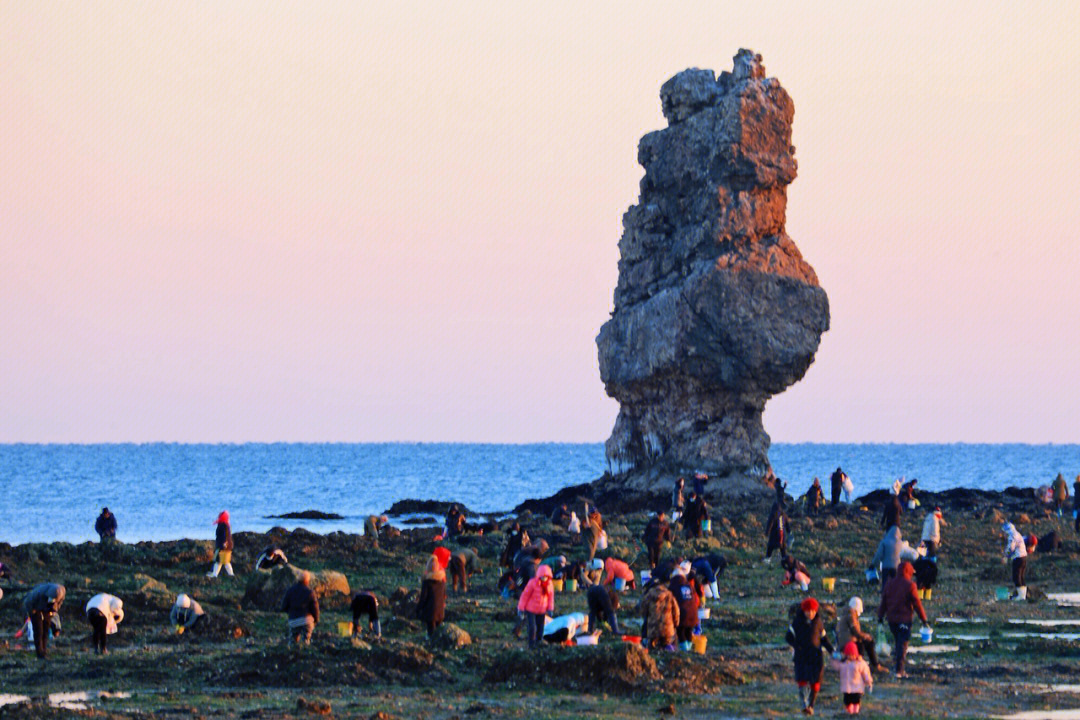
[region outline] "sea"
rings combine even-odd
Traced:
[[[229,510],[234,531],[265,531],[274,526],[303,528],[322,533],[336,531],[361,532],[365,516],[385,512],[398,499],[454,500],[479,513],[506,512],[525,499],[548,496],[564,487],[597,479],[608,468],[601,443],[581,444],[169,444],[155,444],[51,445],[16,444],[0,445],[0,542],[12,543],[97,540],[92,524],[104,505],[118,517],[118,538],[126,542],[213,538],[213,521],[221,510]],[[1011,486],[1034,487],[1049,484],[1060,471],[1071,481],[1080,473],[1080,445],[970,444],[776,444],[771,447],[770,459],[777,475],[789,483],[789,494],[802,494],[815,475],[824,482],[838,465],[853,478],[857,495],[890,485],[896,477],[919,478],[919,488],[935,490],[963,487],[998,490]],[[277,520],[268,516],[311,509],[342,515],[343,521]]]

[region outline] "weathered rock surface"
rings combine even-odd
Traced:
[[[265,610],[273,610],[278,607],[285,592],[299,580],[304,571],[293,565],[285,565],[268,572],[255,572],[250,575],[242,602],[244,606],[254,607]],[[321,602],[337,599],[341,600],[350,597],[350,589],[347,578],[340,572],[325,570],[312,573],[311,588]]]
[[[662,107],[670,126],[642,137],[637,158],[645,169],[638,202],[625,213],[614,312],[597,337],[601,375],[608,394],[620,401],[620,412],[605,448],[616,477],[635,480],[642,492],[663,481],[669,492],[671,475],[699,469],[715,477],[761,477],[767,473],[769,440],[760,419],[767,400],[803,377],[829,324],[828,299],[814,272],[785,231],[786,187],[797,175],[791,136],[794,104],[777,80],[766,77],[760,56],[740,49],[732,73],[693,69],[679,73],[661,87]]]

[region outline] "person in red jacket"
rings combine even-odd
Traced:
[[[536,571],[536,575],[526,584],[518,603],[518,610],[525,613],[528,633],[528,645],[530,649],[538,647],[542,638],[546,615],[554,612],[554,589],[552,585],[552,572],[550,566],[540,565]]]
[[[679,623],[676,629],[676,636],[682,650],[688,652],[691,648],[691,643],[694,629],[699,623],[698,613],[700,600],[694,587],[683,573],[674,573],[669,584],[669,589],[674,596],[679,607]]]
[[[915,582],[912,579],[914,575],[914,566],[905,560],[900,566],[896,575],[886,583],[877,615],[879,623],[887,618],[894,641],[895,672],[898,679],[907,677],[904,667],[908,645],[911,637],[914,616],[916,613],[924,625],[930,624],[918,594]]]

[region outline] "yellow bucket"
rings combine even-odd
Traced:
[[[340,636],[345,637],[350,637],[353,633],[353,622],[339,621],[337,624],[337,630]]]
[[[707,639],[706,635],[696,635],[692,637],[692,648],[695,653],[703,655],[706,653]]]
[[[825,591],[829,592],[833,592],[835,586],[836,578],[832,577],[823,577],[822,580],[823,587]]]
[[[552,582],[553,588],[555,592],[562,592],[564,588],[564,580],[560,578],[561,579],[553,579]]]
[[[566,591],[571,592],[576,592],[578,588],[578,583],[576,579],[566,579],[565,582],[565,587]]]

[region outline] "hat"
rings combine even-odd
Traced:
[[[846,657],[851,658],[855,658],[859,657],[859,651],[857,646],[854,641],[850,641],[846,644],[845,644],[842,650],[842,654]]]
[[[434,549],[433,554],[437,560],[441,568],[445,570],[447,567],[451,557],[451,552],[448,548],[440,546]]]
[[[911,579],[915,573],[912,563],[908,561],[903,561],[898,568],[898,575],[899,575],[907,579]]]
[[[228,511],[222,511],[214,522],[213,524],[230,524],[230,517]]]
[[[178,595],[176,602],[177,607],[184,608],[191,608],[191,598],[186,594],[182,593]]]
[[[590,570],[600,570],[604,569],[604,561],[598,558],[594,558],[590,564]]]
[[[819,604],[817,600],[811,597],[806,597],[800,604],[801,609],[805,612],[809,612],[811,611],[816,612],[819,608]]]
[[[861,615],[863,611],[863,603],[860,597],[854,595],[849,602],[849,607],[857,613],[857,615]]]

